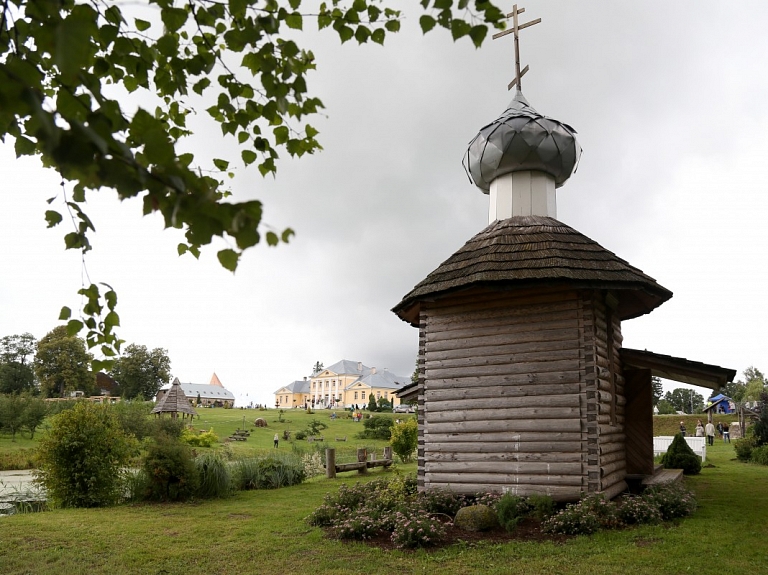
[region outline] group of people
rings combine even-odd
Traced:
[[[699,418],[696,425],[695,436],[698,437],[707,437],[707,442],[710,446],[714,445],[715,434],[716,430],[724,442],[730,443],[730,429],[728,423],[719,422],[716,428],[710,421],[704,426]],[[684,438],[686,435],[686,428],[684,422],[680,421],[680,432]]]

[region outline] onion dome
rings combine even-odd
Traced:
[[[465,169],[472,180],[485,194],[489,193],[491,181],[502,175],[519,171],[539,171],[547,173],[554,178],[556,187],[562,186],[576,169],[582,150],[576,139],[576,131],[568,125],[540,114],[531,107],[521,92],[517,91],[516,95],[502,115],[491,123],[483,127],[470,143],[463,162]]]

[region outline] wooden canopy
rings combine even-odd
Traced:
[[[417,327],[421,301],[436,299],[457,291],[473,288],[498,289],[565,286],[576,288],[614,290],[619,300],[616,311],[620,320],[630,319],[648,313],[672,297],[672,292],[661,286],[653,279],[584,235],[553,218],[540,216],[515,216],[491,224],[473,238],[415,287],[392,310],[402,319]]]
[[[169,390],[153,409],[151,413],[155,414],[170,413],[175,418],[178,413],[192,417],[198,414],[191,405],[182,388],[177,377],[174,381]]]
[[[675,357],[627,348],[622,348],[620,352],[621,360],[625,368],[649,369],[654,376],[717,390],[727,383],[732,381],[736,375],[736,370]]]

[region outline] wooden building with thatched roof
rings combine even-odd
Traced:
[[[174,419],[178,418],[180,413],[182,418],[188,416],[191,418],[197,415],[197,413],[190,403],[177,377],[173,382],[171,386],[158,402],[151,412],[160,416],[167,413]]]
[[[610,498],[627,489],[627,477],[653,475],[652,376],[656,374],[717,389],[735,375],[735,371],[623,348],[621,322],[649,313],[673,295],[646,274],[556,218],[555,192],[574,172],[581,152],[572,127],[537,113],[521,94],[519,66],[516,96],[498,119],[483,127],[469,146],[464,165],[477,187],[490,196],[489,225],[413,288],[392,311],[419,330],[419,381],[398,393],[402,401],[419,399],[418,479],[420,488],[448,488],[459,492],[496,491],[521,495],[546,494],[563,501],[579,499],[584,493],[601,493]]]

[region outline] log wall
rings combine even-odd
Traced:
[[[621,345],[620,322],[612,314],[601,291],[527,291],[470,293],[421,304],[419,351],[419,484],[421,488],[447,488],[465,493],[489,489],[522,495],[547,494],[558,500],[576,500],[585,492],[613,492],[624,484],[625,466],[623,445],[624,397],[618,350]]]

